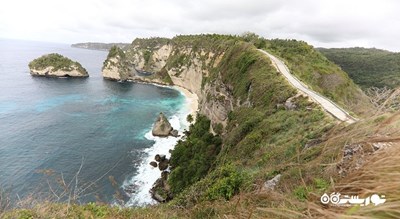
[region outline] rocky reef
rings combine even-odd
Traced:
[[[55,77],[89,77],[88,73],[85,68],[83,68],[81,64],[68,58],[56,53],[44,55],[34,60],[29,63],[30,74],[34,76]]]

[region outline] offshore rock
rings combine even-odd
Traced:
[[[170,135],[173,129],[171,125],[168,120],[162,112],[161,112],[158,117],[153,127],[152,132],[153,136],[166,137]]]
[[[153,161],[152,160],[149,164],[152,166],[156,168],[158,166],[157,162]]]
[[[83,68],[81,64],[61,55],[56,53],[44,55],[34,60],[29,63],[30,74],[33,76],[56,77],[89,77],[88,73],[85,68]]]

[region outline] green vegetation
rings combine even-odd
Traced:
[[[29,68],[31,69],[42,70],[48,67],[53,67],[53,71],[61,70],[62,71],[72,71],[76,69],[78,71],[83,74],[87,74],[87,70],[83,68],[81,64],[61,55],[56,53],[52,53],[52,54],[45,55],[33,60],[29,64]]]
[[[400,53],[395,53],[383,50],[371,48],[373,49],[359,48],[349,48],[327,49],[322,48],[317,49],[330,60],[340,66],[343,70],[349,74],[353,81],[363,88],[374,87],[382,87],[395,88],[400,86]]]
[[[157,74],[150,76],[153,77],[154,77],[161,80],[164,83],[168,85],[173,85],[173,82],[170,76],[165,68],[162,68],[164,69],[160,69],[162,70],[156,73]]]
[[[192,114],[189,114],[186,119],[188,121],[186,122],[192,123],[194,119],[193,118]]]
[[[148,50],[144,50],[143,54],[144,62],[145,60],[145,64],[146,66],[149,62],[152,54],[152,52]]]
[[[108,53],[106,61],[107,60],[114,58],[118,58],[116,57],[123,59],[127,58],[126,57],[126,56],[123,50],[120,48],[116,46],[112,46]]]
[[[216,158],[221,148],[221,138],[214,136],[209,132],[210,120],[202,115],[198,115],[195,124],[190,126],[189,132],[185,141],[179,141],[171,155],[171,159],[170,163],[173,169],[169,178],[169,182],[171,186],[171,189],[174,194],[178,194],[191,185],[205,176],[213,165]]]
[[[345,72],[344,72],[336,65],[311,46],[302,41],[292,40],[283,40],[276,39],[268,41],[266,49],[284,59],[291,72],[308,85],[314,90],[322,94],[337,103],[344,108],[352,112],[362,116],[366,116],[370,114],[365,110],[372,107],[371,106],[366,95],[352,81]]]
[[[151,57],[154,51],[165,45],[172,45],[174,49],[169,57],[165,66],[168,71],[174,67],[177,71],[178,76],[181,72],[182,67],[189,67],[192,63],[192,59],[197,56],[202,60],[202,68],[205,69],[211,70],[211,67],[215,60],[216,56],[213,56],[210,63],[206,63],[209,53],[221,54],[231,45],[240,39],[239,37],[230,35],[208,34],[203,34],[201,35],[180,35],[171,39],[163,38],[135,39],[132,43],[131,47],[127,49],[127,54],[131,59],[135,54],[142,53],[144,60],[144,68],[143,70],[151,72],[158,72],[153,70],[154,64],[158,60],[153,60]],[[202,50],[204,53],[200,54]],[[182,52],[187,51],[189,52]]]
[[[117,68],[118,72],[120,76],[120,80],[128,80],[131,75],[132,70],[133,66],[129,63],[128,59],[124,51],[119,47],[114,45],[115,46],[112,46],[108,54],[107,58],[103,63],[102,71],[103,70],[107,68],[108,69]]]
[[[164,45],[173,45],[173,51],[166,61],[167,62],[165,67],[167,71],[172,69],[178,77],[185,68],[191,66],[194,59],[202,61],[201,68],[211,73],[203,78],[202,85],[203,89],[206,83],[211,84],[218,78],[218,73],[227,74],[225,70],[227,70],[214,65],[218,56],[222,54],[224,59],[229,59],[230,57],[224,54],[239,44],[244,44],[269,51],[273,54],[285,60],[292,73],[314,90],[331,99],[342,107],[359,116],[368,116],[370,112],[366,109],[371,108],[368,98],[357,85],[353,83],[346,73],[311,46],[302,41],[290,40],[267,40],[253,33],[246,32],[240,36],[209,34],[177,36],[171,39],[160,38],[140,39],[135,40],[127,53],[129,57],[141,50],[145,60],[144,70],[153,72],[153,63],[157,61],[150,58],[150,54]],[[231,80],[233,86],[238,85],[239,81],[243,81],[242,76],[245,75],[247,68],[251,67],[257,56],[261,55],[256,52],[252,54],[243,54],[242,59],[234,63],[235,67],[234,71],[238,71],[241,74],[232,74]],[[240,87],[234,91],[244,94],[252,87],[251,82],[247,84],[239,84]],[[242,95],[241,101],[245,101],[245,95]]]
[[[289,97],[295,96],[296,92],[276,70],[270,65],[270,61],[251,44],[239,41],[227,49],[223,58],[210,77],[211,83],[219,75],[222,81],[233,88],[232,93],[235,98],[243,101],[247,99],[252,103],[252,107],[239,107],[230,113],[226,133],[223,137],[223,146],[220,153],[216,154],[215,161],[199,164],[185,175],[181,174],[183,170],[174,166],[186,167],[191,166],[188,161],[197,162],[192,156],[209,157],[210,153],[200,147],[195,153],[192,145],[198,147],[191,138],[192,130],[187,140],[178,144],[175,150],[184,150],[187,154],[173,152],[171,160],[174,164],[170,180],[172,188],[180,188],[171,204],[182,206],[194,206],[205,201],[220,200],[229,200],[240,192],[254,191],[250,185],[264,179],[272,173],[281,173],[285,179],[285,187],[296,198],[301,191],[295,192],[295,188],[301,186],[298,172],[307,172],[308,177],[313,176],[310,180],[322,173],[320,168],[309,170],[295,166],[285,165],[295,162],[299,165],[304,165],[318,157],[319,150],[311,152],[299,160],[299,154],[309,141],[319,138],[332,127],[332,120],[328,119],[319,107],[302,97],[294,98],[298,110],[290,111],[283,109],[277,109],[276,105],[284,103]],[[197,177],[194,170],[203,169],[201,177]],[[214,141],[208,140],[198,145],[210,145]],[[203,130],[208,132],[209,125],[204,122]],[[188,176],[196,177],[188,179]]]
[[[301,96],[271,64],[270,59],[256,49],[263,48],[282,58],[296,76],[315,90],[338,102],[343,106],[361,114],[367,112],[369,106],[362,91],[353,83],[343,71],[306,43],[292,40],[265,40],[254,34],[247,33],[241,36],[208,35],[190,36],[178,36],[172,39],[157,38],[135,40],[126,53],[127,59],[132,56],[134,46],[139,51],[147,50],[151,53],[154,49],[166,44],[174,44],[174,50],[162,72],[167,76],[170,69],[190,65],[194,56],[202,60],[202,70],[208,70],[207,77],[203,77],[202,86],[224,86],[235,104],[232,111],[228,113],[227,124],[214,123],[211,128],[217,135],[210,134],[211,121],[202,115],[198,115],[195,123],[191,125],[186,137],[179,141],[172,153],[170,161],[172,171],[167,180],[174,197],[171,202],[153,207],[116,210],[112,207],[104,207],[94,203],[81,206],[72,205],[68,211],[64,205],[53,204],[48,208],[57,210],[33,210],[27,212],[36,216],[44,212],[50,212],[44,217],[57,218],[52,212],[63,212],[73,218],[86,217],[125,218],[284,218],[323,217],[329,206],[319,206],[319,197],[325,192],[330,193],[337,189],[347,190],[352,183],[367,178],[359,177],[351,178],[350,184],[346,184],[347,178],[340,177],[339,168],[351,176],[353,170],[359,170],[359,160],[344,159],[344,148],[353,145],[366,148],[361,154],[363,159],[368,156],[374,156],[371,145],[377,142],[397,142],[400,134],[400,114],[377,116],[363,120],[351,125],[339,124],[325,113],[321,108],[306,97]],[[393,158],[393,163],[387,164],[388,158],[399,149],[391,145],[396,150],[374,160],[379,163],[375,168],[385,166],[392,169],[399,168],[397,160]],[[205,101],[224,101],[225,96],[213,94],[204,89]],[[265,182],[280,174],[280,180],[272,191],[264,189]],[[367,169],[366,174],[381,173],[379,183],[388,178],[387,171],[371,171]],[[399,193],[398,178],[397,187],[377,185],[377,188]],[[283,105],[289,98],[296,107],[292,110],[286,109]],[[337,208],[327,213],[328,218],[342,218],[332,214],[342,210]],[[19,210],[9,214],[21,215],[26,210]],[[374,177],[367,179],[368,186]],[[356,151],[351,158],[357,158]],[[380,192],[371,188],[366,190]],[[188,122],[194,118],[188,116]],[[358,211],[351,209],[353,214]],[[117,50],[111,54],[118,54]]]

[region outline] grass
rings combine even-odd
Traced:
[[[218,81],[229,88],[229,94],[234,100],[234,110],[228,113],[228,122],[222,129],[220,138],[209,133],[210,122],[202,116],[198,116],[198,121],[190,128],[188,137],[177,145],[172,154],[171,163],[173,168],[169,181],[175,193],[174,199],[169,203],[147,208],[117,209],[109,206],[105,207],[96,203],[79,206],[73,205],[67,210],[65,205],[57,204],[46,204],[31,209],[11,211],[7,214],[21,214],[32,213],[39,217],[62,217],[145,218],[317,218],[352,215],[392,217],[397,215],[399,207],[396,196],[386,208],[392,215],[386,214],[378,208],[343,209],[329,208],[319,205],[319,198],[324,192],[339,191],[365,192],[378,191],[380,184],[387,186],[382,192],[397,194],[399,190],[397,186],[397,152],[388,153],[371,151],[372,144],[378,142],[396,142],[400,133],[400,114],[386,114],[368,118],[348,126],[342,123],[338,123],[324,113],[320,107],[306,98],[298,95],[296,91],[271,65],[270,60],[256,49],[254,41],[260,47],[264,46],[284,58],[298,76],[320,91],[345,104],[349,109],[355,106],[365,107],[363,100],[358,101],[351,99],[362,93],[341,71],[312,48],[304,43],[295,41],[259,41],[252,35],[247,35],[247,41],[238,37],[215,35],[179,36],[171,40],[138,40],[135,45],[141,45],[150,51],[164,43],[176,44],[177,51],[170,59],[178,58],[176,63],[185,65],[184,58],[180,59],[180,53],[185,47],[188,57],[197,57],[201,52],[219,54],[223,54],[221,61],[215,66],[212,60],[207,64],[208,74],[205,83],[210,86],[219,86]],[[281,178],[273,191],[263,189],[263,184],[280,173]],[[362,153],[355,153],[351,159],[343,159],[345,148],[359,146]],[[296,110],[287,110],[283,107],[279,107],[290,97],[296,106]],[[218,100],[218,95],[204,93],[206,101]],[[313,74],[316,71],[326,78],[316,80]],[[325,84],[324,80],[337,79],[333,86]],[[359,191],[357,186],[365,186],[365,190]],[[389,184],[384,184],[385,177],[389,179]],[[360,166],[359,161],[364,161],[365,166]],[[357,102],[353,105],[346,105],[353,101]]]
[[[291,73],[297,76],[301,80],[311,87],[313,90],[322,94],[338,104],[342,107],[359,116],[364,117],[371,115],[371,111],[367,110],[372,108],[367,96],[360,89],[350,78],[347,74],[313,47],[302,41],[292,40],[284,40],[277,39],[269,41],[265,48],[274,54],[285,60],[285,64],[289,67]]]

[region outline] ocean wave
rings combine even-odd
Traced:
[[[155,155],[160,154],[164,154],[169,160],[170,156],[170,150],[174,148],[180,138],[181,137],[174,137],[170,136],[165,138],[156,137],[152,135],[152,131],[151,129],[145,134],[145,138],[149,140],[154,141],[154,143],[151,147],[144,150],[144,157],[138,167],[137,174],[123,183],[122,188],[125,190],[131,188],[135,190],[132,194],[126,194],[131,197],[129,199],[124,205],[125,207],[138,206],[143,206],[156,204],[157,202],[153,200],[149,191],[152,187],[154,183],[161,175],[161,171],[157,168],[152,167],[149,163],[154,160]],[[182,110],[175,115],[170,117],[169,120],[173,128],[179,131],[179,135],[182,136],[185,128],[186,130],[189,124],[186,120],[186,117],[190,111],[188,107],[189,104],[184,104]]]

